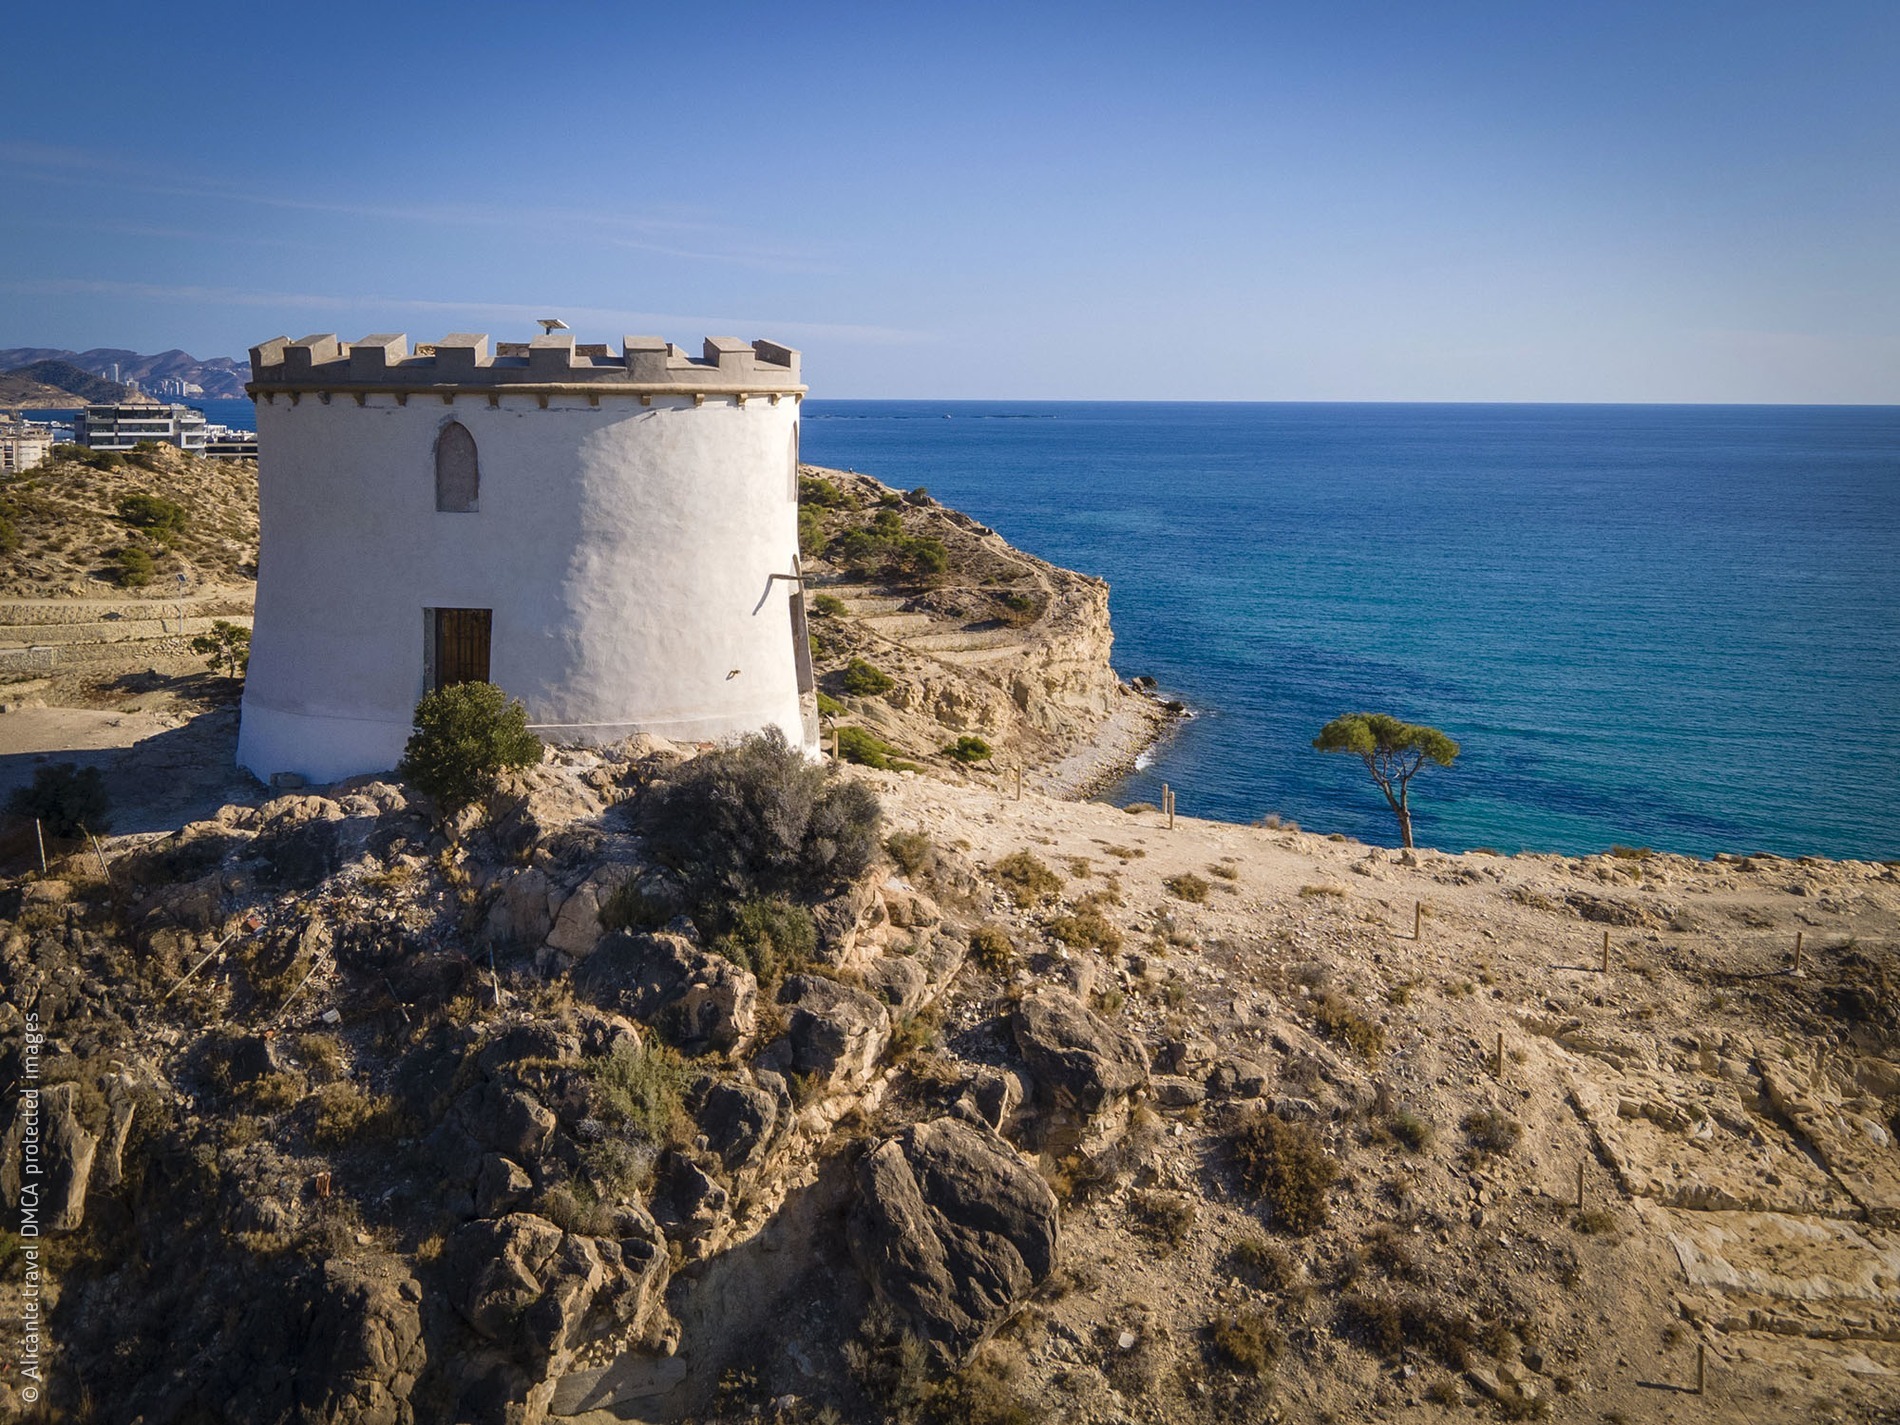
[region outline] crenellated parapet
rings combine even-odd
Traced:
[[[596,399],[603,394],[717,396],[801,399],[807,389],[800,381],[800,353],[774,342],[712,337],[705,339],[702,355],[694,358],[661,337],[626,336],[618,353],[606,344],[577,345],[571,332],[556,332],[522,343],[490,343],[487,334],[457,333],[411,349],[406,335],[381,333],[344,343],[333,334],[312,335],[295,341],[280,337],[252,348],[250,394],[257,397],[346,394],[438,394],[450,399],[457,394],[585,395]]]

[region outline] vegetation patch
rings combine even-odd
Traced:
[[[880,846],[881,806],[871,789],[805,757],[776,728],[679,764],[646,799],[644,820],[654,854],[682,875],[697,905],[718,907],[735,900],[783,898],[814,901],[835,885],[859,877],[871,864]]]
[[[942,755],[951,760],[965,764],[972,764],[990,759],[994,750],[983,738],[966,734],[942,749]]]
[[[1184,1194],[1152,1190],[1143,1190],[1132,1193],[1127,1203],[1131,1224],[1137,1234],[1163,1247],[1170,1252],[1178,1251],[1189,1240],[1198,1215],[1192,1200]]]
[[[1479,1336],[1470,1319],[1447,1311],[1422,1298],[1410,1296],[1394,1298],[1352,1292],[1342,1299],[1336,1321],[1340,1333],[1393,1360],[1408,1349],[1420,1351],[1457,1370],[1469,1367]]]
[[[1384,1048],[1384,1032],[1381,1026],[1361,1013],[1351,1000],[1334,990],[1322,988],[1313,995],[1309,1003],[1309,1011],[1317,1027],[1326,1038],[1350,1049],[1364,1059],[1375,1059]]]
[[[846,694],[862,697],[875,696],[889,691],[896,686],[895,680],[862,658],[853,656],[849,661],[841,676],[841,684]]]
[[[970,952],[982,969],[991,974],[1002,975],[1013,969],[1016,957],[1016,947],[1008,931],[1000,925],[990,923],[976,927],[970,934]]]
[[[1063,887],[1062,879],[1031,852],[1022,850],[1003,857],[990,868],[994,878],[1001,883],[1012,900],[1018,907],[1025,908],[1032,906],[1045,896],[1058,893]]]
[[[712,941],[711,949],[753,973],[763,991],[778,983],[785,975],[798,972],[809,964],[816,952],[816,930],[811,915],[803,906],[778,898],[749,900],[729,912],[729,928]]]
[[[541,760],[544,745],[528,730],[526,709],[490,682],[468,682],[445,687],[426,694],[415,707],[413,731],[397,769],[399,775],[434,800],[443,820],[493,793],[503,772],[533,766]]]
[[[602,1119],[635,1136],[661,1146],[689,1142],[691,1124],[683,1106],[682,1091],[687,1072],[682,1060],[669,1046],[650,1041],[638,1046],[628,1037],[616,1041],[609,1054],[583,1060],[583,1071],[590,1083],[590,1101]]]
[[[1208,1337],[1218,1359],[1231,1369],[1251,1375],[1262,1375],[1269,1371],[1284,1351],[1285,1339],[1271,1316],[1265,1309],[1254,1307],[1218,1316],[1208,1326]]]
[[[1284,1120],[1261,1108],[1245,1116],[1229,1137],[1229,1145],[1243,1186],[1268,1207],[1270,1225],[1300,1235],[1310,1234],[1328,1220],[1328,1191],[1338,1175],[1338,1162],[1326,1151],[1317,1133],[1307,1124]]]
[[[1514,1150],[1522,1136],[1522,1128],[1516,1119],[1498,1110],[1477,1110],[1466,1116],[1461,1123],[1471,1153],[1479,1158],[1504,1154]]]
[[[899,760],[898,749],[885,742],[867,729],[860,727],[843,727],[836,732],[838,755],[846,761],[880,770],[906,770],[913,765]]]
[[[1210,883],[1202,877],[1191,872],[1185,872],[1166,879],[1163,884],[1168,891],[1179,899],[1194,903],[1205,903],[1211,889]]]
[[[37,767],[30,785],[14,790],[7,807],[15,815],[39,821],[45,834],[66,840],[110,831],[110,804],[102,772],[96,767],[79,768],[76,763],[64,762]]]

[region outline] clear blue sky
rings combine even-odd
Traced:
[[[9,86],[0,143],[0,346],[121,346],[232,355],[276,333],[480,330],[521,339],[539,314],[563,315],[586,341],[650,332],[695,345],[705,333],[776,337],[803,348],[815,394],[838,397],[1896,402],[1900,397],[1900,4],[1788,0],[1100,5],[382,3],[21,6],[3,22]]]

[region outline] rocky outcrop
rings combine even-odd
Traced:
[[[1147,1060],[1139,1042],[1126,1029],[1110,1024],[1065,990],[1046,987],[1028,996],[1017,1006],[1013,1019],[1014,1038],[1034,1080],[1039,1099],[1047,1110],[1087,1119],[1147,1082]]]
[[[787,978],[778,999],[788,1010],[789,1067],[793,1073],[816,1076],[821,1082],[858,1082],[868,1077],[890,1040],[892,1019],[885,1005],[867,991],[819,976],[797,975]]]
[[[324,1265],[320,1294],[298,1371],[301,1419],[349,1425],[409,1425],[415,1418],[410,1393],[427,1360],[420,1307],[422,1288],[400,1263],[334,1260]]]
[[[30,1185],[38,1189],[39,1222],[43,1230],[63,1233],[77,1230],[84,1222],[86,1198],[98,1141],[79,1121],[76,1111],[77,1085],[63,1082],[37,1091],[37,1106],[21,1101],[0,1152],[0,1195],[10,1207],[21,1202],[22,1187]],[[39,1142],[39,1163],[36,1173],[23,1161],[23,1151],[30,1129],[36,1126]],[[37,1125],[28,1121],[37,1112]]]
[[[470,1388],[463,1392],[458,1417],[504,1425],[537,1425],[544,1417],[557,1380],[586,1341],[609,1334],[624,1339],[638,1332],[657,1304],[667,1276],[666,1259],[654,1242],[638,1237],[617,1241],[569,1233],[533,1214],[513,1213],[501,1218],[468,1223],[450,1241],[445,1254],[449,1305],[487,1346],[484,1370],[469,1373]]]
[[[1008,1319],[1054,1266],[1059,1234],[1057,1204],[1049,1185],[1003,1139],[953,1118],[913,1125],[871,1149],[859,1165],[857,1199],[848,1224],[853,1259],[873,1292],[940,1353],[956,1360],[964,1357]]]
[[[757,982],[748,971],[680,936],[662,933],[610,936],[574,973],[575,986],[603,1008],[614,1009],[659,1029],[667,1039],[688,1053],[729,1052],[752,1038],[756,1026]]]

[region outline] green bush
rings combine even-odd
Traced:
[[[118,513],[125,522],[161,540],[166,540],[184,529],[188,522],[186,509],[176,502],[160,496],[141,492],[124,495],[118,502]]]
[[[1303,1236],[1326,1224],[1328,1216],[1327,1192],[1338,1175],[1338,1163],[1326,1152],[1316,1132],[1307,1124],[1283,1120],[1262,1108],[1243,1119],[1230,1136],[1230,1145],[1243,1186],[1267,1205],[1272,1225]]]
[[[823,554],[826,542],[822,517],[816,509],[801,508],[798,513],[798,531],[800,554],[808,558],[816,558]]]
[[[18,549],[21,542],[19,534],[11,516],[13,512],[0,505],[0,553],[10,553]]]
[[[808,965],[816,952],[816,930],[810,913],[803,907],[779,898],[742,902],[731,916],[730,928],[714,940],[711,949],[751,972],[761,986],[770,987],[788,974],[796,973]]]
[[[972,735],[963,735],[951,744],[942,749],[942,755],[952,760],[966,764],[971,764],[989,759],[993,754],[993,749],[983,738]]]
[[[9,800],[9,810],[16,815],[41,821],[45,833],[58,838],[74,838],[90,832],[102,835],[110,830],[110,805],[102,774],[97,767],[80,768],[75,763],[65,762],[38,767],[29,786],[17,788]]]
[[[871,789],[805,757],[775,728],[679,764],[655,787],[643,810],[654,853],[684,876],[698,904],[710,906],[733,900],[815,897],[837,883],[857,877],[869,867],[878,850],[882,807]]]
[[[642,1046],[624,1037],[616,1041],[610,1054],[583,1060],[582,1070],[592,1086],[591,1100],[600,1117],[631,1134],[660,1146],[686,1142],[688,1125],[681,1094],[688,1072],[675,1051],[651,1039]]]
[[[151,555],[143,549],[136,546],[125,546],[116,551],[113,557],[118,582],[122,587],[131,588],[143,587],[151,583],[155,574],[155,565]]]
[[[414,710],[414,729],[397,770],[398,774],[434,800],[445,818],[493,792],[503,771],[534,766],[542,757],[543,745],[528,729],[525,709],[492,683],[470,682],[451,685],[425,695]]]
[[[836,699],[821,690],[817,693],[818,709],[821,715],[834,718],[845,714],[849,711],[847,707]]]
[[[811,609],[813,616],[830,618],[844,616],[847,612],[847,607],[843,600],[831,594],[818,594],[812,602]]]
[[[896,686],[895,680],[860,657],[852,657],[842,675],[842,685],[846,693],[853,696],[874,696],[888,691]]]
[[[799,501],[801,505],[820,508],[853,509],[859,507],[857,499],[828,478],[820,476],[802,475],[798,478]]]
[[[838,754],[844,760],[882,770],[900,769],[903,764],[896,761],[897,749],[884,742],[866,729],[859,727],[844,727],[837,730]]]

